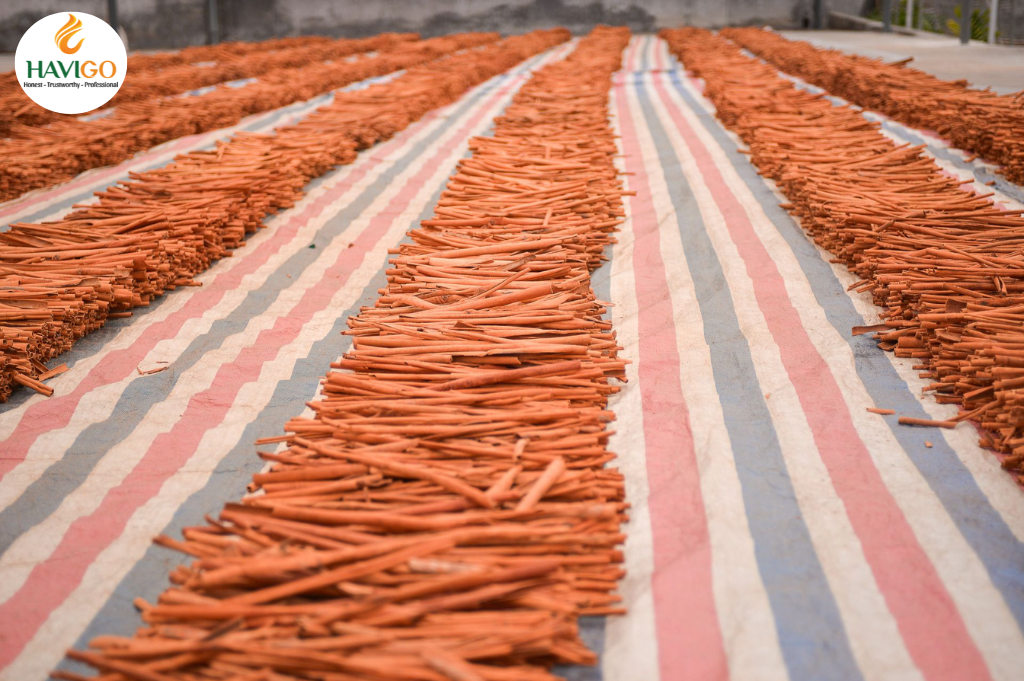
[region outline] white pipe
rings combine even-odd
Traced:
[[[914,0],[907,0],[907,4],[905,21],[905,25],[908,29],[913,27],[913,20]]]
[[[988,43],[995,44],[996,40],[996,34],[998,15],[998,10],[999,0],[992,0],[989,19],[988,34]]]

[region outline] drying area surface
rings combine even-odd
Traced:
[[[906,362],[878,350],[868,336],[851,337],[851,327],[878,322],[869,298],[844,290],[855,280],[812,244],[716,119],[699,89],[653,36],[639,36],[628,47],[612,93],[612,114],[621,136],[629,218],[593,283],[599,299],[609,300],[629,380],[610,405],[618,417],[610,449],[618,454],[632,508],[625,550],[629,574],[622,584],[627,616],[586,621],[586,640],[602,654],[600,668],[565,671],[578,680],[955,678],[968,667],[975,678],[1015,679],[1024,647],[1024,495],[966,423],[951,431],[898,426],[897,415],[945,419],[956,410],[919,397],[923,382]],[[35,681],[60,661],[63,649],[104,633],[130,634],[140,623],[131,598],[156,598],[179,556],[149,543],[156,533],[175,535],[240,495],[262,464],[254,455],[253,440],[280,434],[284,422],[303,413],[328,365],[350,347],[344,320],[375,299],[383,281],[387,252],[431,208],[471,135],[485,132],[527,70],[566,53],[561,46],[486,84],[315,183],[304,199],[232,255],[198,277],[202,288],[186,288],[86,338],[64,357],[71,370],[51,381],[52,399],[22,391],[0,409],[0,551],[0,679]],[[55,215],[119,175],[117,170],[100,170],[17,205],[17,215]],[[972,173],[962,155],[888,122],[886,132],[901,140],[926,143],[952,173]],[[194,140],[183,140],[139,156],[155,164]],[[920,594],[945,609],[939,619],[907,594]],[[281,112],[270,112],[242,124],[272,126]],[[892,417],[867,413],[869,406],[894,409]]]
[[[972,86],[979,88],[989,87],[1003,95],[1024,90],[1024,47],[996,46],[974,41],[962,46],[957,38],[935,34],[919,33],[915,35],[891,34],[869,31],[808,30],[804,31],[781,31],[780,34],[792,40],[807,41],[817,46],[894,62],[913,56],[912,66],[946,80],[967,79]]]

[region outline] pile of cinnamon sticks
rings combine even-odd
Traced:
[[[155,72],[144,72],[137,77],[127,77],[123,86],[104,108],[130,102],[177,94],[224,82],[247,78],[254,78],[275,70],[296,68],[350,57],[357,54],[375,51],[388,51],[401,45],[419,40],[419,35],[414,33],[387,33],[363,39],[342,39],[279,50],[252,53],[209,64],[186,64],[165,68]]]
[[[493,136],[472,140],[472,156],[461,162],[434,211],[394,253],[382,297],[348,321],[354,344],[323,381],[323,398],[310,404],[316,416],[291,420],[286,427],[286,451],[262,454],[273,466],[253,478],[252,494],[178,540],[162,537],[159,542],[196,558],[171,572],[172,586],[153,604],[138,602],[146,624],[133,638],[102,636],[91,641],[92,651],[68,654],[99,669],[108,681],[229,679],[294,680],[552,681],[551,664],[596,662],[577,634],[579,615],[619,613],[614,583],[622,576],[619,526],[625,517],[622,476],[607,465],[610,380],[625,376],[614,336],[589,283],[624,213],[614,160],[616,145],[607,117],[609,82],[629,37],[628,30],[599,28],[581,42],[569,59],[538,71],[495,124]],[[54,678],[81,679],[63,671]]]
[[[736,45],[701,29],[674,29],[661,34],[686,67],[706,80],[706,94],[715,104],[719,118],[748,144],[751,160],[791,201],[787,206],[818,243],[861,278],[851,289],[870,292],[875,303],[884,309],[876,337],[881,347],[917,361],[938,401],[963,407],[954,421],[973,420],[983,429],[981,443],[1001,453],[1004,468],[1024,473],[1024,220],[1020,212],[994,206],[989,194],[976,194],[945,173],[917,147],[895,144],[855,110],[796,88],[765,63],[743,55]]]
[[[1024,183],[1024,92],[1013,95],[999,95],[988,90],[980,90],[969,88],[966,80],[946,81],[907,66],[905,62],[890,64],[880,60],[817,47],[805,42],[789,40],[775,33],[755,28],[731,28],[722,30],[723,35],[781,69],[862,107],[875,110],[908,125],[936,132],[955,146],[1002,166],[1004,174],[1011,182]]]
[[[240,88],[222,86],[207,94],[191,97],[158,98],[123,104],[104,117],[90,120],[72,119],[61,120],[44,127],[16,126],[10,138],[0,141],[0,201],[14,199],[28,190],[55,185],[91,168],[119,163],[136,153],[175,138],[233,125],[245,116],[274,109],[324,93],[351,83],[418,65],[456,51],[495,42],[500,36],[495,33],[466,33],[406,44],[389,35],[363,40],[360,49],[390,48],[371,56],[316,65],[277,69],[266,73],[257,81]]]
[[[360,40],[332,40],[316,35],[251,43],[226,43],[186,48],[180,51],[147,55],[133,54],[128,57],[127,72],[123,85],[105,108],[126,102],[179,93],[225,81],[256,76],[270,69],[348,56],[377,47],[363,48]],[[0,137],[9,135],[14,125],[40,126],[59,120],[72,120],[76,117],[52,112],[34,103],[19,86],[15,71],[0,74]],[[415,34],[395,34],[396,40],[416,40]]]
[[[193,284],[192,277],[242,243],[246,234],[257,231],[266,216],[295,204],[307,181],[354,159],[357,151],[394,135],[429,111],[452,102],[471,87],[570,37],[566,30],[555,29],[518,36],[411,68],[394,80],[354,92],[339,93],[333,102],[296,124],[267,135],[240,133],[212,150],[187,153],[161,169],[132,176],[132,180],[98,193],[100,201],[80,207],[59,221],[39,224],[16,223],[0,236],[0,399],[6,400],[14,386],[25,385],[47,394],[50,390],[36,380],[45,370],[44,362],[66,350],[83,335],[101,326],[107,319],[130,316],[131,310],[178,286]],[[439,39],[451,47],[480,40],[476,34]]]
[[[310,35],[275,38],[262,41],[228,41],[210,45],[191,46],[172,51],[143,54],[135,53],[129,55],[129,67],[137,72],[163,69],[171,66],[209,62],[222,62],[239,56],[243,56],[257,52],[269,52],[313,45],[330,41],[330,37]]]

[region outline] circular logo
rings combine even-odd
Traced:
[[[20,86],[30,98],[44,108],[61,114],[78,114],[94,110],[109,101],[121,86],[127,70],[127,57],[125,47],[118,35],[106,22],[92,15],[77,11],[53,14],[38,20],[24,35],[17,46],[15,70]]]

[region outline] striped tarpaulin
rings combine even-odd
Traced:
[[[911,416],[946,418],[956,410],[919,398],[922,382],[905,362],[877,350],[869,337],[851,337],[850,327],[878,321],[869,298],[844,291],[854,278],[831,264],[778,205],[779,200],[713,118],[710,105],[656,40],[635,40],[614,98],[630,188],[639,193],[627,203],[631,218],[611,261],[617,329],[634,364],[631,384],[617,404],[621,421],[613,447],[627,463],[635,513],[626,547],[630,576],[625,587],[633,613],[607,627],[605,666],[609,678],[835,678],[1012,678],[1020,671],[1014,660],[1024,648],[1024,519],[1021,490],[976,443],[977,437],[967,425],[950,432],[905,427],[864,410],[877,405]]]
[[[850,327],[878,321],[868,297],[845,292],[854,279],[811,243],[718,122],[700,91],[654,37],[634,38],[612,92],[612,113],[621,137],[629,219],[594,282],[598,297],[614,302],[613,319],[629,365],[629,382],[612,403],[618,419],[611,449],[619,454],[633,508],[625,550],[629,575],[621,585],[628,616],[585,621],[584,633],[603,656],[599,670],[564,670],[570,678],[642,681],[689,679],[1014,679],[1024,647],[1024,495],[966,424],[952,431],[906,427],[864,410],[876,405],[923,418],[947,418],[955,409],[920,397],[923,385],[909,363],[879,351],[868,337],[851,337]],[[471,135],[484,133],[530,69],[567,53],[564,45],[486,84],[313,184],[304,201],[274,218],[240,250],[199,277],[204,286],[175,291],[157,304],[84,339],[66,358],[72,370],[52,380],[54,398],[18,393],[0,414],[0,679],[42,680],[67,648],[102,633],[131,633],[140,623],[131,598],[155,599],[180,556],[149,544],[161,532],[173,535],[239,496],[260,466],[252,442],[274,434],[316,394],[318,379],[350,343],[341,333],[348,315],[377,298],[388,250],[429,210]],[[2,223],[58,215],[135,167],[150,167],[218,137],[213,133],[172,143],[0,209]],[[900,141],[923,141],[949,172],[989,179],[939,140],[886,121],[886,130]],[[244,121],[244,129],[269,129],[316,106],[315,101]],[[1013,187],[996,198],[1013,206]]]

